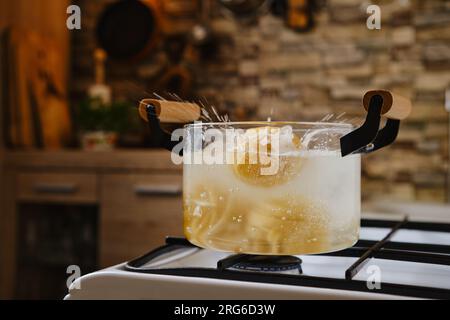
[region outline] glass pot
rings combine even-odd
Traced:
[[[272,122],[234,122],[228,123],[196,123],[185,126],[183,159],[184,163],[183,184],[184,234],[190,242],[200,247],[229,252],[265,255],[294,255],[320,253],[335,251],[350,247],[358,241],[360,225],[360,154],[341,157],[339,139],[354,129],[352,125],[339,123]]]

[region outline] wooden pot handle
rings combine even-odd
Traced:
[[[201,108],[197,104],[193,103],[180,102],[170,101],[166,101],[154,99],[145,99],[140,102],[139,109],[139,113],[142,119],[148,122],[147,110],[147,106],[151,105],[155,107],[156,114],[159,119],[161,123],[190,123],[199,120],[201,115]]]
[[[380,95],[383,99],[383,104],[381,114],[390,119],[402,120],[408,117],[411,112],[412,105],[410,100],[402,96],[398,95],[386,90],[373,90],[367,92],[364,96],[363,101],[364,109],[368,110],[371,98],[376,95]]]

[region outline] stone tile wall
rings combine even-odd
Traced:
[[[193,66],[195,73],[195,92],[228,113],[233,120],[260,119],[317,121],[330,114],[356,124],[361,123],[364,115],[360,100],[365,91],[374,88],[385,88],[409,97],[413,100],[414,110],[410,118],[403,123],[397,143],[386,149],[363,158],[363,199],[377,198],[442,202],[447,201],[448,189],[447,181],[449,157],[449,116],[444,107],[445,90],[450,88],[450,1],[434,1],[406,0],[372,1],[381,6],[382,20],[381,30],[368,30],[365,23],[367,16],[365,9],[370,2],[351,0],[327,0],[317,14],[315,30],[307,33],[298,33],[287,28],[282,20],[269,14],[261,16],[255,25],[243,26],[222,14],[216,5],[211,23],[219,42],[217,56],[210,61]],[[110,0],[79,0],[83,15],[83,30],[73,34],[72,92],[75,98],[80,97],[92,80],[92,51],[95,46],[93,32],[98,14]],[[165,58],[159,51],[136,64],[108,63],[107,75],[116,98],[136,101],[151,90],[155,74]],[[194,13],[191,20],[180,22],[183,30],[189,30],[195,19]],[[182,0],[168,0],[176,6]]]

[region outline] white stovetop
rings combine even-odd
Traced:
[[[135,273],[124,271],[123,265],[119,265],[81,277],[71,288],[66,299],[223,299],[396,299],[405,297],[392,296],[375,293],[367,293],[295,286],[200,278]],[[355,280],[367,281],[369,276],[368,269],[372,266],[377,266],[381,271],[381,282],[445,288],[450,290],[450,267],[447,266],[376,259],[371,259],[363,269],[355,276]],[[229,254],[214,251],[192,248],[185,248],[153,261],[151,267],[208,267],[215,268],[217,261]],[[344,278],[345,270],[358,258],[318,256],[301,256],[303,273],[310,276],[338,278]],[[410,230],[400,230],[393,236],[392,241],[450,245],[450,235],[442,232],[434,232]],[[362,228],[360,238],[367,240],[380,240],[391,230],[383,228]],[[444,210],[444,214],[439,214],[427,219],[420,215],[412,216],[409,220],[440,222],[450,222],[450,210],[448,218]],[[367,212],[363,217],[393,220],[401,220],[402,214],[383,214]],[[81,289],[75,289],[81,283]]]

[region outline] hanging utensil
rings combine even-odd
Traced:
[[[297,31],[303,32],[308,31],[312,29],[314,25],[314,14],[313,16],[314,1],[308,0],[288,0],[288,13],[286,18],[286,22],[289,27]]]
[[[305,32],[310,30],[315,26],[314,14],[319,6],[316,0],[274,0],[271,4],[271,13],[284,19],[287,26],[292,29],[299,32]]]
[[[232,17],[238,21],[245,23],[250,23],[254,21],[259,15],[262,9],[269,2],[265,0],[219,0],[223,7],[230,13]]]
[[[211,36],[211,31],[209,23],[210,7],[210,0],[201,0],[200,2],[201,6],[200,10],[201,14],[199,23],[196,23],[192,29],[189,37],[192,44],[199,46],[208,42],[208,41]]]
[[[218,46],[217,39],[214,34],[210,25],[211,5],[211,0],[203,0],[199,2],[201,3],[199,22],[194,25],[188,37],[188,39],[193,48],[198,51],[199,55],[202,60],[209,59],[215,56]]]
[[[134,0],[121,0],[108,6],[98,20],[97,29],[97,39],[100,47],[106,51],[109,57],[118,60],[134,60],[142,58],[152,50],[157,44],[160,38],[160,31],[161,17],[160,8],[158,0],[144,0],[140,1]]]

